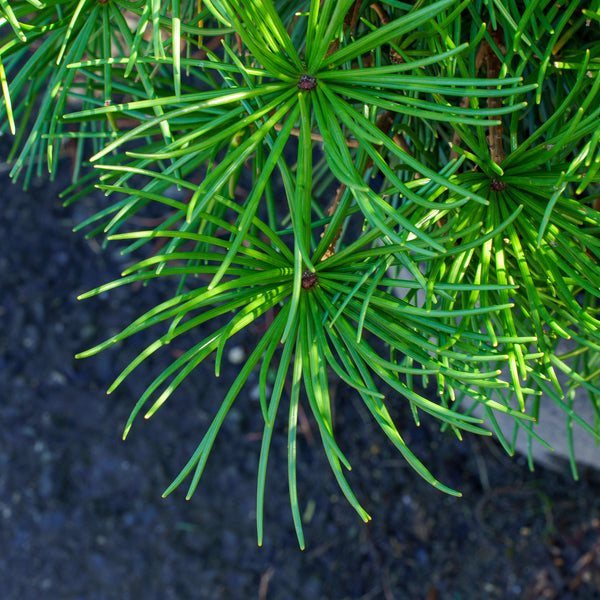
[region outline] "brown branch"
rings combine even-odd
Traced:
[[[359,147],[359,142],[355,139],[345,138],[346,144],[348,147],[357,148]],[[322,135],[316,132],[311,132],[310,136],[313,141],[324,142]],[[290,134],[299,137],[300,135],[300,128],[295,127],[291,130]],[[280,123],[276,123],[273,128],[277,131],[281,131],[284,125]]]
[[[476,56],[475,65],[475,72],[478,73],[482,66],[486,66],[486,77],[492,79],[499,78],[501,69],[502,62],[496,54],[487,40],[483,39]],[[502,139],[503,129],[501,125],[490,125],[488,133],[488,144],[490,151],[490,155],[495,164],[499,164],[504,160],[505,156]],[[500,28],[496,31],[491,30],[491,36],[494,42],[498,47],[504,56],[506,53],[506,48],[502,39],[503,33]],[[456,149],[461,147],[461,139],[458,131],[455,131],[452,139],[452,149],[450,157],[454,159],[458,158],[458,153]],[[489,108],[500,108],[502,105],[502,99],[500,96],[489,98],[487,104]],[[460,108],[466,108],[469,106],[469,97],[466,96],[461,99]],[[488,116],[489,120],[501,120],[501,116]],[[493,89],[493,86],[488,86],[488,89]]]
[[[380,2],[373,2],[370,6],[377,14],[382,24],[382,25],[386,25],[390,22],[390,18],[386,10],[382,6]]]
[[[384,135],[388,136],[392,127],[396,114],[393,110],[386,110],[378,115],[376,122],[376,126]],[[397,133],[393,133],[392,139],[397,146],[398,146],[411,157],[413,156],[412,150],[411,150],[403,136]],[[374,162],[369,158],[366,165],[366,168],[370,168]]]
[[[452,148],[451,152],[450,157],[453,160],[457,159],[459,155],[457,150],[455,149],[461,147],[461,138],[457,130],[455,130],[453,135],[452,142]],[[461,99],[460,106],[462,108],[468,108],[470,103],[469,97],[465,96]]]
[[[395,117],[393,111],[386,110],[378,116],[376,123],[377,127],[386,135],[389,133]],[[327,214],[331,217],[335,214],[346,188],[342,183],[336,192],[336,196],[327,210]],[[340,225],[334,238],[328,247],[321,260],[324,260],[335,254],[335,247],[341,234],[342,228]],[[403,150],[411,156],[413,155],[411,150],[403,136],[396,133],[391,139]],[[330,224],[326,224],[320,238],[323,238]],[[366,168],[372,167],[372,159],[367,160]]]
[[[502,65],[502,61],[496,54],[487,40],[484,38],[480,46],[476,56],[475,66],[477,71],[485,64],[487,78],[491,79],[495,79],[499,78]],[[491,157],[494,163],[499,164],[504,160],[505,156],[502,139],[503,130],[501,125],[490,125],[489,130],[488,143]],[[491,31],[491,36],[494,42],[502,54],[506,54],[506,48],[503,41],[503,32],[499,25],[497,31]],[[494,109],[499,109],[502,105],[502,98],[499,96],[488,98],[488,107]],[[501,120],[501,116],[488,116],[490,120]],[[488,89],[493,89],[493,86],[488,86]]]
[[[332,203],[327,209],[327,213],[331,218],[335,214],[346,188],[346,184],[341,184],[339,188],[337,189],[336,194]],[[335,254],[335,247],[341,235],[342,228],[340,227],[321,259],[324,260]],[[320,238],[324,237],[329,227],[329,223],[326,224]]]
[[[362,0],[356,0],[346,15],[344,21],[344,30],[352,34],[358,22]],[[386,110],[378,115],[376,125],[385,135],[389,135],[395,118],[395,113],[390,110]],[[336,191],[336,194],[326,213],[331,217],[335,214],[346,188],[346,184],[341,184]],[[390,22],[390,17],[378,1],[370,5],[377,14],[383,26]],[[334,255],[336,246],[342,231],[341,225],[321,259],[324,260]],[[413,154],[402,134],[394,133],[392,139],[403,151],[413,157]],[[339,48],[339,40],[334,40],[330,45],[325,56],[330,55]],[[345,138],[346,147],[359,148],[359,142],[355,139]],[[311,132],[310,136],[313,141],[324,142],[322,135],[316,132]],[[300,128],[294,127],[291,131],[291,135],[300,137]],[[330,225],[326,224],[321,235],[321,239],[324,237]],[[278,123],[274,127],[276,131],[281,131],[283,125]],[[368,158],[366,169],[373,165],[372,159]]]
[[[393,117],[386,130],[387,121],[390,117],[386,113],[394,115],[393,111],[385,111],[385,113],[381,113],[377,120],[377,125],[384,133],[388,133],[393,121]],[[412,151],[403,136],[397,133],[392,136],[392,140],[404,151],[411,156],[413,156]],[[346,145],[350,148],[357,148],[360,146],[359,141],[353,138],[345,138]],[[310,132],[311,140],[323,143],[324,141],[322,135],[317,132]],[[300,128],[294,126],[289,133],[296,137],[300,137]],[[273,128],[277,131],[281,131],[283,127],[283,123],[276,123]],[[380,117],[382,119],[382,123],[380,126]],[[381,144],[374,144],[377,146],[381,146]]]
[[[360,10],[362,4],[362,0],[355,0],[352,7],[348,12],[345,17],[344,21],[344,25],[345,29],[349,31],[350,35],[353,35],[358,21]]]
[[[348,30],[351,36],[353,34],[357,23],[362,2],[362,0],[355,0],[352,6],[346,14],[344,18],[344,30],[346,33]],[[337,38],[330,43],[325,55],[325,57],[328,57],[338,50],[340,46],[340,40]]]
[[[387,110],[377,116],[376,125],[385,135],[388,135],[395,119],[396,113],[390,110]],[[413,153],[411,149],[402,135],[398,133],[394,133],[392,136],[392,140],[407,154],[412,157]]]

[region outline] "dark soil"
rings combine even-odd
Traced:
[[[395,418],[410,446],[440,480],[463,491],[461,499],[439,493],[414,474],[368,416],[356,395],[341,385],[336,388],[336,437],[354,468],[348,479],[373,520],[366,526],[347,503],[331,474],[312,420],[299,439],[299,482],[307,549],[298,550],[287,495],[286,432],[283,414],[274,438],[267,481],[265,543],[257,548],[255,529],[255,485],[262,426],[259,406],[247,391],[239,397],[222,430],[195,495],[186,503],[184,486],[165,499],[160,496],[195,449],[239,367],[229,364],[217,381],[211,362],[198,369],[152,420],[137,420],[126,442],[121,441],[123,425],[142,390],[180,348],[174,348],[141,366],[134,376],[108,397],[104,392],[115,376],[152,337],[140,336],[91,358],[77,361],[73,356],[122,328],[143,311],[168,297],[168,281],[142,288],[119,288],[97,299],[77,302],[77,294],[117,277],[125,261],[114,246],[102,251],[96,242],[70,230],[88,212],[87,199],[65,210],[57,196],[62,186],[35,179],[27,193],[9,183],[6,165],[0,165],[0,482],[0,596],[3,600],[250,599],[363,600],[600,599],[600,476],[587,470],[576,484],[567,474],[538,469],[531,474],[522,458],[510,458],[491,440],[469,436],[461,443],[429,422],[416,429],[402,398],[389,394]],[[250,349],[257,332],[250,330],[235,342]]]

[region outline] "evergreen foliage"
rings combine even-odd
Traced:
[[[229,338],[252,324],[263,323],[263,332],[193,455],[165,494],[189,478],[188,498],[194,492],[224,418],[253,370],[259,373],[264,427],[258,477],[257,516],[259,544],[262,540],[263,504],[269,447],[276,424],[287,422],[291,509],[300,545],[304,546],[295,476],[298,406],[306,402],[316,422],[330,466],[345,496],[364,520],[370,519],[346,482],[343,441],[335,438],[329,383],[335,376],[350,385],[405,460],[430,483],[454,495],[409,449],[387,410],[391,403],[409,402],[417,423],[427,414],[456,435],[494,432],[510,454],[516,440],[500,431],[494,415],[500,412],[514,416],[514,428],[543,443],[535,429],[549,400],[562,408],[568,432],[574,420],[600,438],[600,237],[600,43],[600,2],[489,0],[462,1],[259,0],[0,0],[0,125],[15,137],[10,157],[13,178],[26,186],[34,173],[56,174],[62,147],[69,145],[74,164],[72,185],[65,193],[66,202],[75,202],[97,188],[105,192],[106,207],[78,227],[143,257],[117,280],[84,294],[86,298],[122,285],[165,277],[174,280],[172,296],[81,356],[90,356],[147,328],[157,329],[156,340],[117,376],[110,393],[148,357],[195,327],[205,336],[154,378],[134,407],[124,435],[139,413],[151,417],[202,361],[214,356],[217,376]],[[588,423],[572,409],[576,389],[587,393],[596,419]],[[162,217],[154,228],[138,229],[134,223],[150,208]],[[576,348],[565,355],[558,350],[562,341],[572,339]],[[240,176],[252,181],[250,193],[239,194]],[[418,390],[430,383],[438,390],[435,399]],[[474,404],[484,407],[485,422],[471,414]]]

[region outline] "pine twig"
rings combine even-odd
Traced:
[[[476,56],[475,66],[477,72],[484,64],[486,68],[486,76],[490,79],[495,79],[499,78],[502,66],[502,62],[496,54],[485,37],[482,41]],[[495,164],[499,164],[504,160],[505,156],[502,139],[503,130],[502,125],[489,125],[488,143],[492,160]],[[497,30],[491,32],[491,37],[503,55],[507,54],[503,39],[503,32],[499,25]],[[488,108],[499,109],[502,105],[502,96],[488,98]],[[489,116],[489,120],[501,120],[501,116]],[[493,89],[493,86],[489,86],[488,89]]]

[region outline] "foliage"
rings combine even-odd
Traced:
[[[82,356],[90,356],[148,327],[156,328],[156,339],[115,379],[111,392],[145,359],[185,333],[217,323],[217,327],[158,374],[134,407],[124,435],[140,410],[149,418],[204,359],[214,355],[217,376],[228,340],[243,329],[260,323],[263,332],[193,455],[165,494],[191,475],[188,497],[194,492],[221,424],[252,371],[258,369],[264,427],[258,477],[257,516],[259,544],[262,540],[263,500],[270,440],[287,411],[290,505],[300,545],[304,545],[295,475],[297,418],[300,402],[308,402],[332,470],[345,496],[365,521],[369,518],[345,480],[344,469],[350,467],[336,438],[329,384],[335,376],[351,386],[393,444],[424,479],[448,493],[459,494],[436,479],[406,445],[388,410],[397,397],[410,403],[416,423],[427,413],[460,438],[462,431],[496,435],[510,454],[515,448],[495,423],[497,411],[513,415],[515,427],[541,442],[534,423],[543,418],[542,392],[564,410],[567,429],[575,419],[598,439],[600,432],[599,376],[600,202],[600,47],[597,43],[600,2],[495,0],[418,2],[341,0],[269,1],[189,0],[0,0],[0,71],[4,100],[0,110],[2,129],[14,133],[12,176],[27,185],[35,171],[56,174],[62,149],[68,146],[73,162],[73,186],[64,194],[71,203],[98,189],[105,191],[106,207],[79,226],[110,241],[126,242],[123,253],[147,250],[118,280],[84,294],[85,298],[122,285],[164,277],[175,279],[172,296]],[[597,419],[586,423],[572,408],[574,389],[586,389]],[[136,217],[151,209],[161,217],[155,228],[136,230]],[[566,356],[557,347],[566,338],[577,347]],[[485,421],[470,414],[474,404],[484,406]],[[437,398],[420,390],[429,383],[435,386]],[[557,370],[567,374],[567,386],[559,384]],[[244,176],[251,184],[247,193],[238,184]]]

